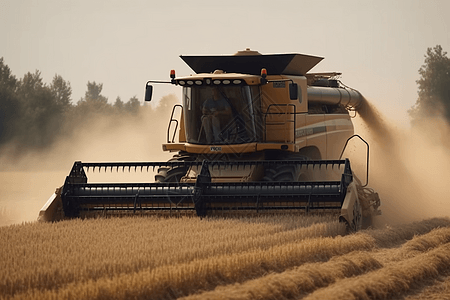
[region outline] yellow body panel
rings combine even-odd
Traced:
[[[328,159],[338,159],[348,138],[354,134],[354,130],[352,122],[348,114],[330,114],[325,116],[325,122],[327,134],[326,133],[327,141],[327,147],[326,151]]]
[[[186,142],[186,137],[184,121],[184,115],[182,112],[181,115],[179,125],[179,142]]]
[[[324,123],[325,115],[321,114],[315,115],[307,115],[305,127],[303,127],[304,132],[306,135],[307,142],[307,146],[316,147],[320,152],[322,158],[327,158],[326,146],[327,142],[327,135],[326,128]]]

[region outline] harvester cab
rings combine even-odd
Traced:
[[[347,142],[355,135],[348,110],[357,110],[364,99],[359,92],[343,85],[336,79],[341,73],[307,73],[324,58],[300,54],[278,54],[264,55],[248,49],[229,56],[180,56],[196,73],[190,76],[176,77],[175,70],[170,72],[170,81],[147,81],[144,100],[151,101],[153,92],[153,83],[168,83],[182,87],[182,104],[175,105],[170,118],[166,144],[161,145],[164,151],[176,152],[169,162],[75,163],[63,187],[57,190],[41,211],[40,217],[43,221],[69,217],[82,217],[97,213],[107,214],[140,213],[185,213],[191,211],[201,217],[216,214],[257,214],[287,212],[306,214],[313,213],[333,213],[352,230],[361,229],[364,221],[379,213],[380,202],[377,194],[366,187],[357,180],[351,168],[349,160],[341,157]],[[110,183],[96,184],[87,182],[86,169],[110,170],[111,169],[156,170],[155,182],[114,184]],[[180,117],[173,116],[178,108]]]

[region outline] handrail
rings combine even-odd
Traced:
[[[175,104],[172,110],[172,111],[168,127],[167,132],[167,143],[174,143],[176,132],[178,128],[179,123],[177,119],[174,119],[174,114],[176,107],[180,107],[181,109],[181,113],[183,113],[183,106],[180,104]],[[173,133],[172,140],[170,140],[170,129],[172,125],[173,122],[175,122],[175,128]]]
[[[346,148],[349,141],[355,137],[357,137],[366,144],[367,148],[366,155],[366,181],[364,185],[362,185],[362,187],[366,187],[368,185],[369,173],[369,144],[360,136],[356,134],[348,138],[344,146],[340,156],[339,159],[341,159],[344,152]]]

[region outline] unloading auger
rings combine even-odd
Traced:
[[[75,162],[62,187],[57,189],[41,211],[39,219],[45,221],[101,215],[156,214],[168,215],[190,213],[198,216],[277,213],[333,213],[352,230],[358,230],[374,215],[378,215],[380,202],[377,194],[366,187],[369,173],[363,186],[355,176],[347,159],[341,159],[348,141],[355,137],[349,112],[357,109],[364,100],[359,92],[343,85],[336,79],[341,73],[307,73],[323,58],[299,54],[285,54],[263,55],[248,49],[231,56],[182,56],[182,59],[198,74],[177,78],[171,70],[171,81],[147,81],[145,101],[151,101],[153,88],[151,83],[168,83],[181,86],[183,90],[183,105],[174,105],[163,151],[178,152],[169,162]],[[117,170],[156,171],[155,182],[131,183],[89,183],[86,173],[90,170],[109,171]],[[174,117],[178,109],[179,118]]]

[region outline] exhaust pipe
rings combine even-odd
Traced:
[[[319,104],[330,105],[341,105],[355,109],[362,103],[363,97],[358,91],[352,89],[344,88],[327,87],[309,86],[307,89],[308,101]]]

